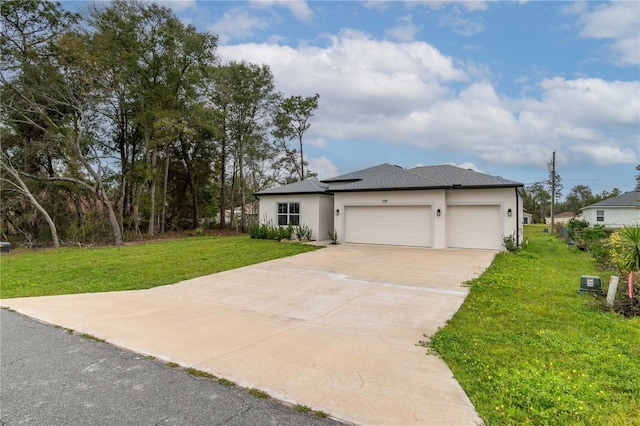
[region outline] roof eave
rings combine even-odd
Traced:
[[[443,190],[441,189],[449,190],[472,189],[486,189],[509,188],[514,188],[523,187],[523,184],[518,183],[516,184],[490,185],[449,185],[431,186],[427,187],[423,186],[415,186],[399,187],[367,188],[347,189],[335,188],[331,190],[334,192],[371,192],[411,190]]]
[[[265,196],[292,195],[305,195],[320,194],[328,195],[332,194],[328,191],[316,191],[310,192],[306,191],[296,191],[294,192],[263,192],[253,193],[252,195],[255,197]]]

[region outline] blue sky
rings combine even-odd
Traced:
[[[306,138],[306,153],[313,169],[323,178],[387,162],[409,168],[417,165],[454,164],[528,184],[546,179],[553,150],[557,151],[557,169],[563,181],[565,196],[574,185],[587,184],[596,192],[617,188],[626,191],[634,189],[635,166],[640,163],[640,2],[494,2],[270,1],[223,1],[178,0],[160,2],[172,9],[182,20],[219,36],[218,54],[221,60],[243,60],[271,65],[277,89],[288,95],[320,95],[319,105]]]

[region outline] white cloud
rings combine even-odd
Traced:
[[[388,9],[390,5],[391,1],[375,0],[363,0],[362,3],[366,9],[380,11],[384,11]]]
[[[305,143],[305,145],[308,145],[320,148],[327,148],[327,142],[325,138],[321,137],[312,137],[314,138],[309,137],[311,138],[306,138]]]
[[[605,4],[598,4],[592,8],[588,7],[586,3],[578,2],[563,9],[564,14],[578,14],[578,24],[580,28],[579,36],[585,38],[608,40],[612,56],[612,60],[615,64],[624,66],[640,64],[640,3],[636,1],[618,1]]]
[[[593,145],[583,145],[573,146],[569,148],[569,152],[572,154],[573,158],[578,158],[593,162],[600,165],[617,164],[638,164],[638,149],[634,150],[633,148],[616,146],[609,146],[601,144],[595,144]]]
[[[338,175],[338,171],[337,167],[333,164],[331,160],[324,156],[317,158],[308,158],[309,165],[309,169],[313,172],[317,173],[319,180],[330,178]]]
[[[328,44],[323,47],[303,45],[296,48],[271,44],[244,44],[220,47],[219,54],[227,58],[269,64],[274,74],[276,87],[287,95],[297,94],[305,96],[320,93],[320,101],[306,141],[323,141],[315,145],[323,147],[325,143],[332,148],[341,140],[366,143],[374,141],[392,145],[419,147],[427,152],[448,153],[480,158],[490,164],[547,164],[550,151],[557,150],[574,163],[593,161],[608,164],[638,162],[638,143],[640,123],[640,82],[611,81],[595,78],[538,78],[527,81],[530,88],[525,96],[511,97],[498,93],[490,80],[491,74],[484,64],[454,60],[425,42],[394,42],[374,39],[369,35],[354,31],[345,31],[327,36]]]
[[[386,32],[388,36],[397,40],[402,41],[410,41],[414,40],[416,34],[418,33],[419,29],[413,22],[413,19],[411,15],[407,15],[398,19],[398,23],[395,27],[390,29]]]
[[[424,4],[434,9],[441,9],[447,6],[460,6],[469,11],[487,10],[488,6],[488,1],[474,0],[465,1],[457,0],[446,0],[436,1],[428,0],[426,1],[408,1],[407,4],[409,8],[417,4]]]
[[[303,21],[308,21],[313,17],[313,13],[307,2],[302,0],[252,0],[252,2],[255,6],[260,7],[266,8],[274,6],[282,6],[288,8],[291,12],[298,20]]]
[[[190,9],[196,10],[197,8],[196,0],[145,0],[147,1],[155,3],[161,6],[165,6],[171,9],[175,12],[178,12]]]
[[[464,162],[459,164],[453,163],[450,163],[452,162],[446,164],[454,166],[461,168],[475,171],[481,173],[483,173],[483,171],[477,167],[474,163],[470,162]]]
[[[441,16],[439,20],[439,24],[450,28],[455,33],[465,36],[472,36],[484,31],[484,25],[481,19],[474,20],[463,17],[456,13],[449,13]]]
[[[222,45],[226,44],[232,39],[244,39],[253,35],[255,30],[265,29],[269,26],[268,22],[264,19],[250,14],[245,10],[241,8],[233,8],[225,12],[222,18],[213,24],[209,25],[208,30],[218,35],[220,44]]]

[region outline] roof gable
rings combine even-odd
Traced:
[[[618,196],[606,199],[596,203],[590,205],[583,208],[583,210],[586,209],[602,207],[625,207],[636,208],[640,207],[640,191],[629,191]]]

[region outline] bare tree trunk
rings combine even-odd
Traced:
[[[28,197],[31,203],[36,209],[42,213],[49,226],[52,236],[52,240],[54,247],[59,248],[60,246],[57,231],[55,224],[52,219],[48,213],[40,204],[35,198],[30,191],[27,186],[21,178],[18,172],[14,169],[12,165],[6,163],[0,159],[0,164],[4,169],[8,171],[17,182],[21,192]]]
[[[224,135],[221,142],[221,152],[220,161],[221,165],[220,176],[220,199],[219,203],[220,207],[220,228],[226,228],[225,205],[226,207],[225,198],[226,172],[227,150],[227,143],[226,122],[224,122],[222,131]]]
[[[233,169],[231,188],[230,193],[231,191],[230,198],[230,226],[232,227],[234,226],[235,212],[235,190],[236,186],[237,168],[237,159],[234,158]]]
[[[163,184],[162,204],[161,221],[160,225],[161,227],[161,234],[164,235],[166,227],[166,209],[167,201],[168,179],[170,160],[168,145],[168,141],[165,145],[165,150],[166,154],[164,171]]]
[[[150,168],[152,175],[150,183],[150,192],[149,196],[150,200],[150,211],[149,215],[148,236],[154,236],[155,232],[155,218],[156,210],[155,212],[156,199],[156,186],[157,180],[155,175],[156,170],[157,158],[157,148],[152,148]]]
[[[82,164],[95,181],[95,189],[107,211],[108,217],[113,233],[115,245],[123,245],[123,241],[121,228],[107,194],[104,188],[102,177],[102,173],[101,164],[97,154],[94,149],[94,153],[98,166],[98,170],[96,171],[87,160],[80,148],[80,140],[82,139],[85,119],[83,112],[80,112],[77,125],[74,146],[77,156]]]
[[[299,137],[300,157],[300,180],[304,180],[304,166],[303,147],[303,142],[301,134]]]
[[[241,229],[243,233],[246,232],[246,216],[245,211],[246,197],[245,190],[246,186],[244,174],[244,167],[242,158],[241,156],[239,167],[240,178],[241,202]]]

